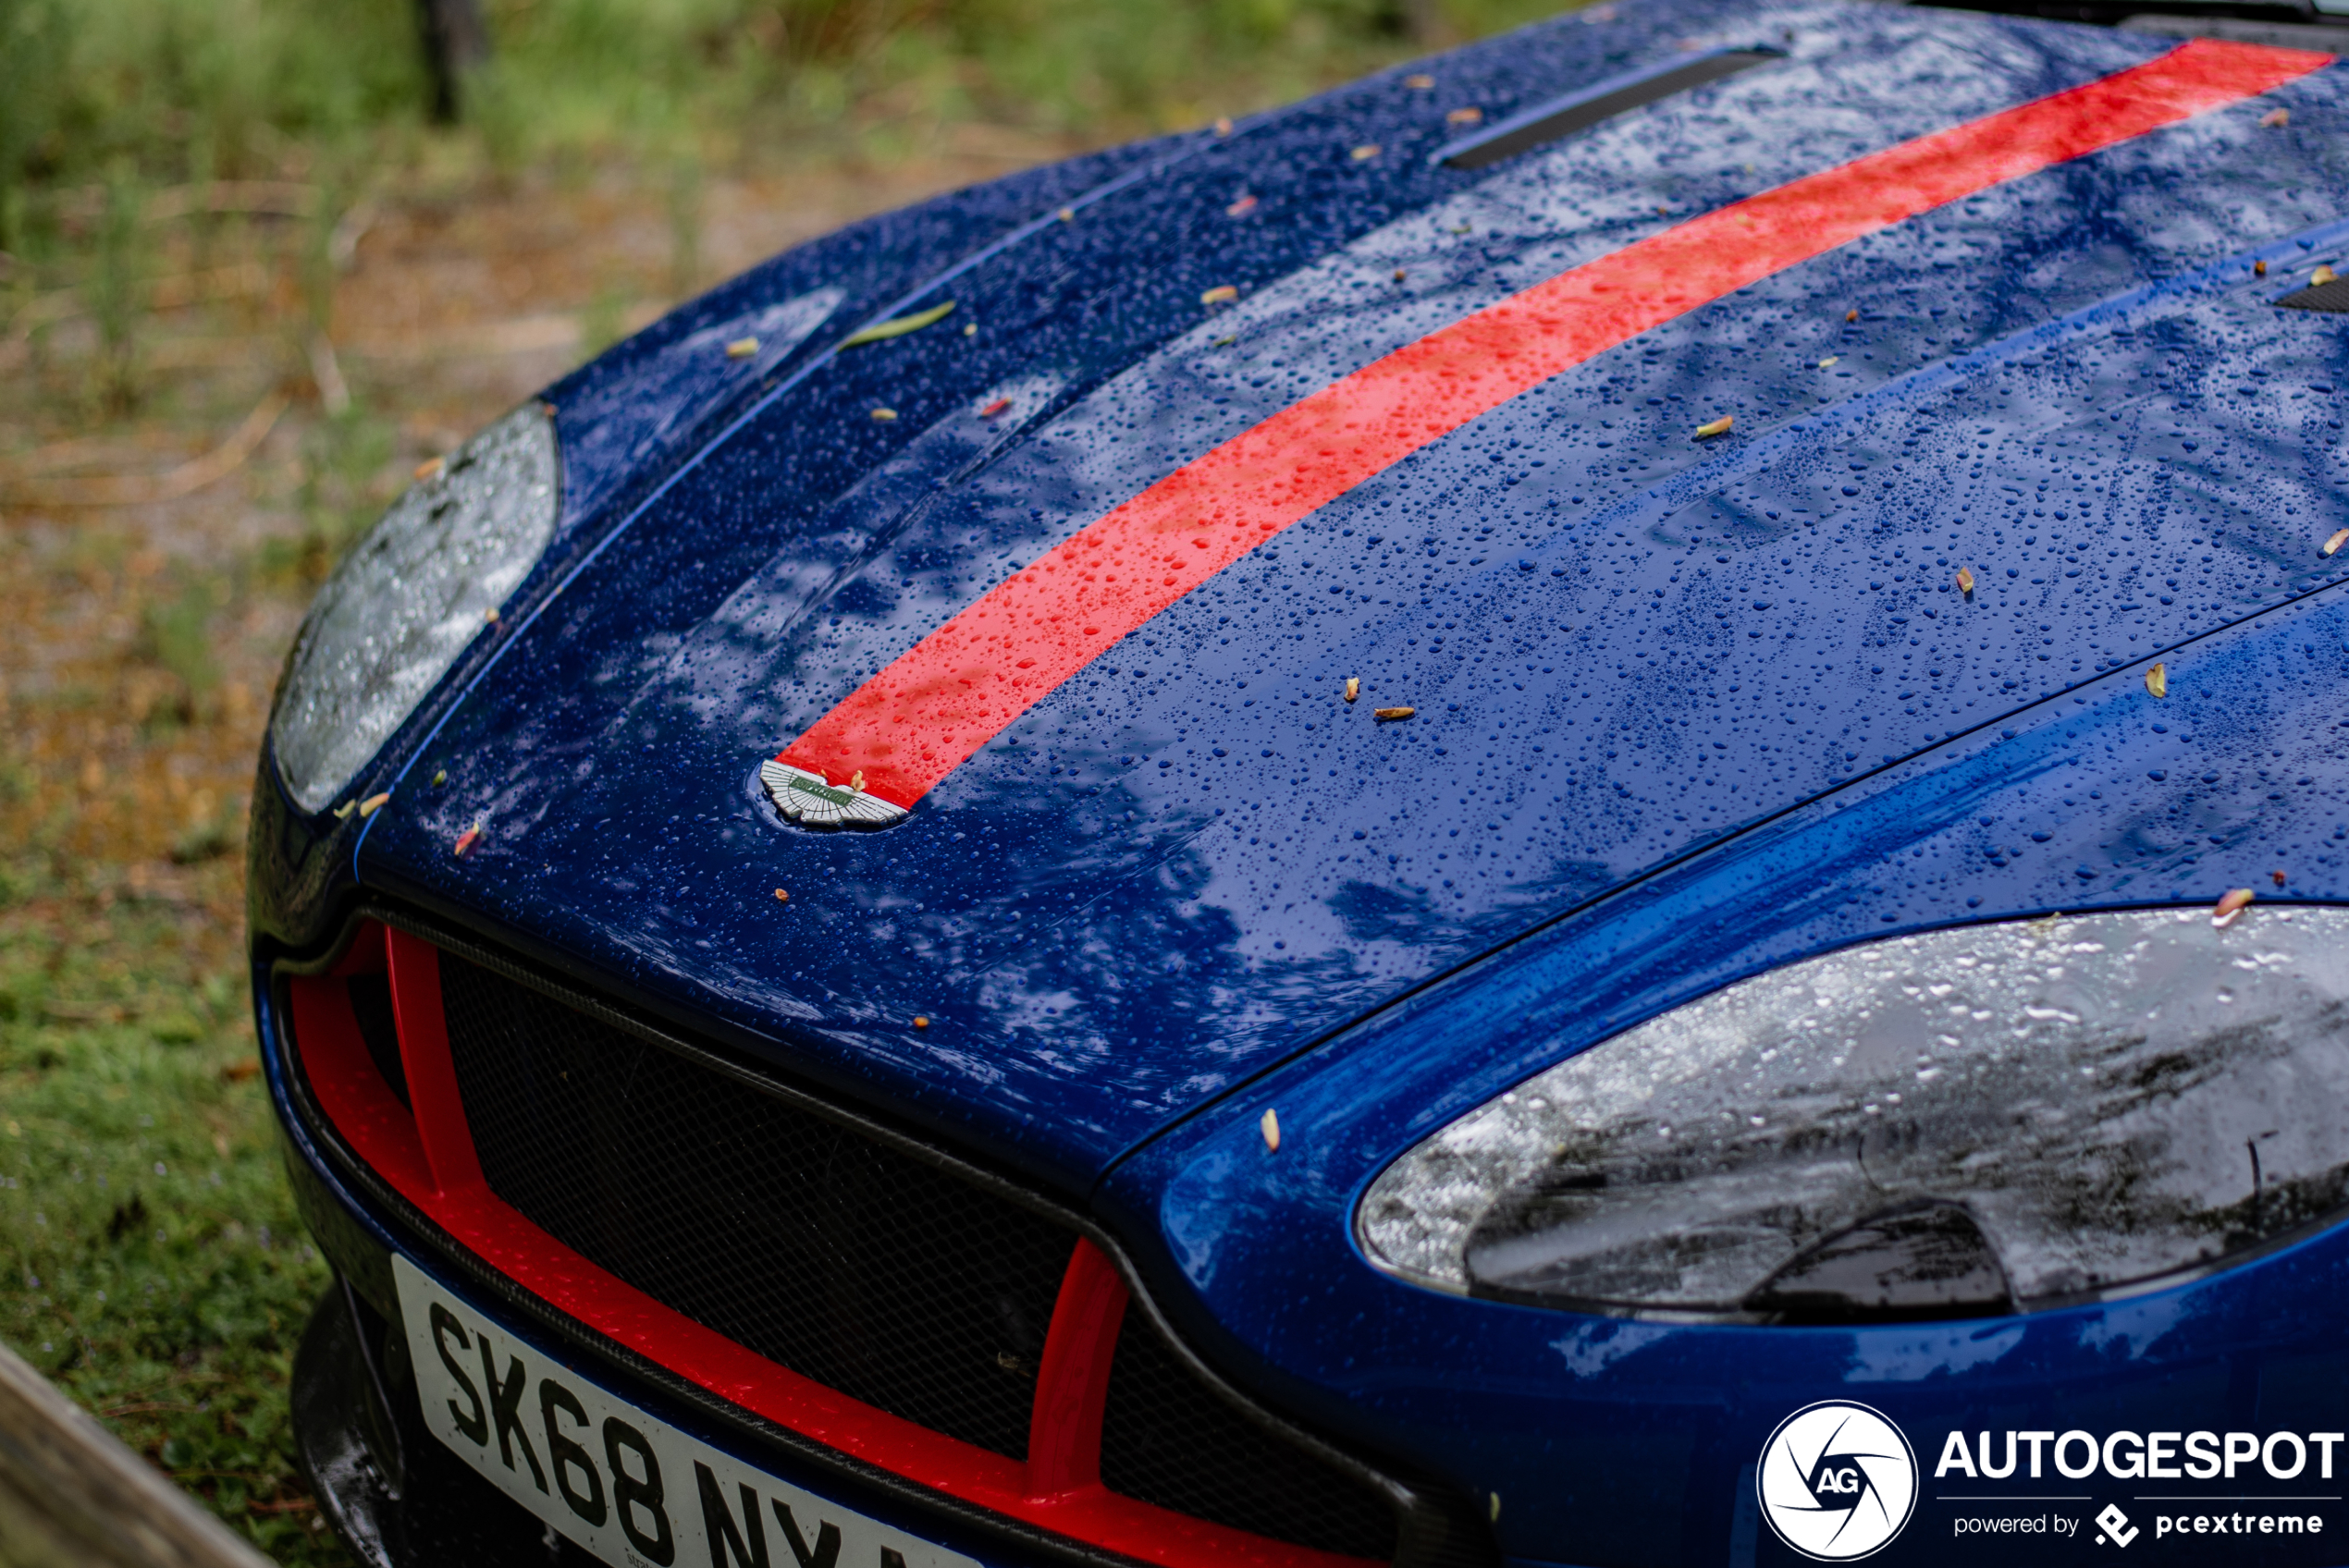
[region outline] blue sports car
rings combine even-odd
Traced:
[[[2157,16],[2123,29],[1840,1],[1620,0],[1247,120],[1074,160],[879,217],[776,257],[546,389],[419,479],[327,582],[286,667],[254,793],[249,922],[261,1046],[301,1206],[338,1279],[301,1341],[295,1422],[324,1508],[368,1563],[584,1562],[685,1568],[1296,1568],[2128,1561],[2349,1562],[2349,92],[2323,24]]]

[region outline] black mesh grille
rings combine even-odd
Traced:
[[[374,1064],[401,1105],[412,1109],[400,1051],[387,975],[380,974],[363,974],[351,976],[347,983],[347,993],[361,1036]]]
[[[1043,1216],[443,949],[439,972],[451,1053],[475,1146],[491,1189],[533,1222],[596,1264],[681,1313],[801,1374],[892,1414],[1015,1459],[1024,1458],[1037,1364],[1076,1232]],[[1102,1480],[1115,1492],[1245,1531],[1345,1555],[1391,1559],[1396,1523],[1383,1496],[1251,1422],[1203,1385],[1138,1310],[1130,1310],[1114,1355],[1102,1440]]]
[[[439,968],[454,1066],[486,1178],[496,1194],[543,1229],[606,1269],[683,1314],[803,1375],[896,1415],[1015,1459],[1025,1457],[1036,1366],[1076,1234],[1053,1221],[444,951]]]
[[[2311,285],[2278,300],[2274,302],[2280,307],[2338,313],[2349,312],[2349,279],[2337,279],[2319,284]]]
[[[1396,1518],[1378,1493],[1325,1465],[1252,1422],[1198,1381],[1167,1342],[1134,1312],[1129,1312],[1113,1363],[1101,1448],[1101,1477],[1108,1488],[1129,1497],[1262,1536],[1357,1557],[1391,1559],[1396,1546]]]

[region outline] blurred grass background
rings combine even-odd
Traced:
[[[327,1277],[289,1207],[253,1058],[242,957],[241,852],[247,791],[274,675],[309,594],[337,557],[425,459],[548,379],[722,276],[861,214],[1082,149],[1239,114],[1562,7],[1551,0],[483,0],[492,53],[463,84],[460,122],[437,125],[412,0],[0,0],[0,1336],[264,1549],[286,1562],[342,1562],[294,1466],[284,1391],[293,1341]]]
[[[465,95],[473,147],[499,172],[616,154],[739,165],[770,152],[907,154],[936,123],[971,119],[1099,144],[1283,101],[1389,62],[1558,9],[1527,0],[482,0],[495,50]],[[347,178],[414,165],[424,155],[427,80],[406,0],[0,0],[0,249],[31,260],[53,251],[63,215],[54,197],[75,184],[269,178],[297,144]]]

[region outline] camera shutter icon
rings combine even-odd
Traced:
[[[1762,1513],[1775,1534],[1795,1551],[1814,1561],[1841,1562],[1865,1558],[1896,1538],[1911,1517],[1918,1494],[1918,1470],[1913,1452],[1899,1428],[1878,1411],[1851,1402],[1830,1401],[1802,1408],[1781,1423],[1765,1444],[1755,1480]]]

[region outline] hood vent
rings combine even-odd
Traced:
[[[1615,77],[1575,93],[1537,105],[1438,150],[1430,160],[1452,168],[1474,170],[1547,143],[1651,103],[1784,56],[1773,49],[1728,50],[1674,65]]]

